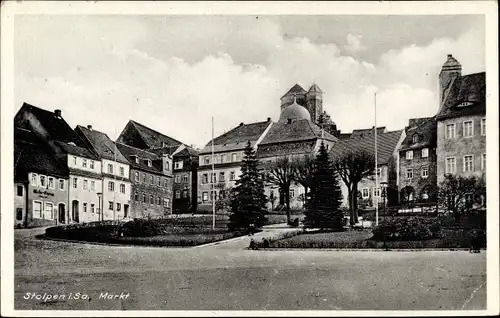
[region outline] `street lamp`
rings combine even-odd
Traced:
[[[383,198],[384,216],[384,220],[387,214],[386,211],[386,205],[387,191],[387,187],[388,183],[386,181],[382,181],[381,183],[380,181],[381,189],[381,194]]]
[[[102,221],[104,220],[102,208],[101,209],[102,194],[103,193],[99,192],[97,194],[99,200],[98,205],[99,217],[99,221]],[[100,219],[102,218],[102,220]],[[102,214],[102,217],[101,216]]]

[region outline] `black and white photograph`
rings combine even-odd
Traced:
[[[300,315],[494,315],[499,313],[498,284],[498,5],[496,1],[394,2],[133,2],[2,2],[1,198],[2,268],[2,316],[105,316],[180,315],[185,316]]]

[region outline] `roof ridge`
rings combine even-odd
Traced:
[[[154,132],[158,134],[171,139],[177,142],[182,144],[183,143],[175,138],[169,136],[154,129],[150,127],[140,123],[134,120],[131,119],[128,121],[135,125],[142,126],[142,127]]]

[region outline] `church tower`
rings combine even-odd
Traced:
[[[319,122],[320,117],[323,113],[322,97],[323,93],[319,87],[315,84],[313,84],[310,88],[308,92],[306,94],[306,107],[309,112],[311,116],[311,120],[315,123]]]

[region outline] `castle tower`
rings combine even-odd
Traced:
[[[299,85],[300,84],[295,84],[286,94],[281,97],[281,111],[282,111],[287,107],[295,102],[300,105],[305,106],[306,104],[306,90]]]
[[[323,93],[319,87],[315,84],[313,84],[310,88],[308,92],[306,94],[306,107],[309,112],[311,116],[311,120],[315,123],[318,123],[320,117],[323,113],[322,97]]]
[[[445,99],[450,88],[455,79],[459,78],[461,75],[462,66],[451,54],[447,54],[447,61],[443,65],[441,71],[439,75],[439,96],[440,110],[442,104]]]

